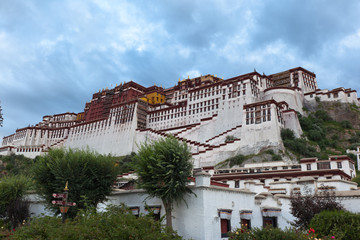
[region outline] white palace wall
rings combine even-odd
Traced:
[[[35,126],[17,130],[13,135],[4,137],[0,154],[4,156],[13,152],[33,157],[47,151],[51,148],[69,147],[82,149],[87,147],[104,154],[125,155],[137,150],[137,145],[145,141],[155,140],[173,133],[179,140],[186,141],[194,154],[195,161],[201,165],[217,163],[237,154],[251,154],[256,153],[265,148],[283,148],[282,141],[280,135],[281,128],[288,128],[294,131],[297,138],[303,134],[295,111],[302,113],[303,101],[315,101],[315,95],[326,101],[358,102],[356,91],[341,88],[330,91],[324,90],[316,90],[317,86],[315,74],[301,68],[295,68],[284,72],[272,75],[262,75],[256,72],[249,73],[225,80],[209,75],[181,81],[175,86],[169,89],[157,88],[166,100],[152,104],[146,101],[146,96],[153,87],[146,88],[132,82],[123,92],[124,97],[132,89],[139,95],[129,96],[121,100],[111,99],[111,90],[115,94],[123,90],[115,89],[94,93],[94,99],[87,103],[83,113],[66,113],[43,117],[43,121]],[[271,110],[272,121],[260,122],[248,125],[244,106],[250,105],[255,107],[263,102],[273,100],[279,105],[288,105],[280,110]],[[235,137],[236,141],[225,144],[225,140],[227,136]],[[99,104],[90,112],[91,104]],[[258,109],[252,113],[261,112],[266,109]],[[139,110],[141,112],[140,117],[136,116]]]
[[[301,89],[289,88],[284,88],[278,87],[280,88],[271,88],[264,91],[264,100],[269,100],[273,99],[278,102],[287,102],[290,108],[303,114],[303,108],[304,96],[301,91]]]
[[[111,154],[116,156],[120,156],[129,154],[134,150],[135,144],[135,140],[137,125],[137,111],[134,111],[131,120],[124,123],[116,123],[116,116],[111,117],[108,121],[104,120],[90,123],[84,124],[70,130],[69,138],[66,142],[65,147],[68,147],[82,149],[90,148],[102,154]]]

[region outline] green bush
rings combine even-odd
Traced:
[[[360,175],[357,175],[356,177],[351,180],[359,185],[357,186],[360,186]]]
[[[317,234],[320,236],[335,236],[337,239],[356,240],[360,238],[360,214],[356,214],[344,211],[323,211],[320,213],[315,215],[312,219],[310,223],[310,227],[316,229]]]
[[[281,161],[282,159],[281,155],[275,154],[273,154],[272,157],[272,161]]]
[[[284,140],[283,142],[285,147],[291,150],[296,153],[305,157],[316,157],[318,154],[315,148],[311,146],[308,146],[306,140],[301,138],[297,138],[299,139],[289,140]]]
[[[360,132],[357,132],[357,133],[351,136],[349,140],[350,143],[360,143]]]
[[[70,239],[94,239],[92,240],[120,239],[124,240],[131,239],[157,240],[160,239],[165,240],[182,239],[177,233],[169,228],[162,226],[159,222],[155,222],[151,216],[141,216],[137,218],[131,214],[131,212],[123,206],[110,206],[106,212],[98,213],[94,211],[80,211],[73,220],[69,219],[63,225],[60,218],[52,217],[43,217],[32,220],[29,224],[17,229],[9,239]]]
[[[118,173],[120,174],[129,172],[134,170],[132,165],[136,154],[135,152],[131,152],[133,153],[124,156],[118,157],[113,157],[113,161],[118,165]]]
[[[0,184],[0,217],[4,219],[6,223],[9,222],[12,228],[18,225],[24,220],[29,217],[29,203],[24,198],[26,192],[29,188],[29,178],[22,176],[12,176],[10,177],[2,177]]]
[[[233,157],[232,157],[228,159],[229,165],[231,167],[235,166],[236,165],[241,165],[246,159],[247,158],[243,155],[238,155]]]
[[[309,118],[304,117],[300,116],[299,117],[299,121],[303,131],[307,131],[311,129],[313,124],[313,121]]]
[[[232,135],[227,135],[224,142],[226,143],[237,139],[237,138]]]
[[[269,149],[265,151],[265,153],[270,154],[272,158],[270,159],[273,161],[278,161],[282,160],[282,159],[281,155],[275,153],[274,150],[270,149]]]
[[[36,162],[36,159],[32,159],[22,156],[24,155],[19,155],[11,154],[13,155],[5,156],[0,156],[0,160],[6,165],[5,170],[7,175],[12,176],[17,175],[21,175],[32,176],[31,166]]]
[[[286,128],[287,129],[281,129],[281,138],[284,140],[294,140],[295,138],[294,132],[290,129]]]
[[[325,135],[321,130],[317,130],[313,129],[309,131],[308,134],[309,139],[313,141],[318,142],[322,141],[325,137]]]
[[[319,110],[314,113],[314,117],[321,120],[325,122],[330,121],[332,121],[332,119],[325,110]]]
[[[342,128],[351,129],[352,129],[352,126],[350,122],[346,120],[342,121],[341,120],[340,124]]]
[[[237,229],[229,233],[229,239],[240,240],[254,240],[252,239],[261,240],[277,240],[281,239],[288,240],[307,239],[305,233],[299,232],[293,229],[288,229],[282,230],[278,228],[255,228],[251,230],[241,229]]]

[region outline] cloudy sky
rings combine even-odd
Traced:
[[[196,0],[169,1],[73,0],[0,0],[0,99],[4,117],[3,128],[0,127],[0,138],[13,133],[17,129],[40,122],[43,116],[66,112],[82,112],[86,101],[90,100],[94,92],[106,87],[110,88],[122,82],[133,80],[145,86],[160,85],[167,87],[173,86],[179,78],[194,77],[203,74],[216,74],[221,77],[227,78],[251,72],[255,69],[261,73],[269,74],[300,66],[316,73],[319,87],[330,89],[342,86],[360,91],[360,1],[312,0],[263,0],[206,1]]]

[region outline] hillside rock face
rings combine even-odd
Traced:
[[[311,112],[314,112],[318,110],[323,110],[327,112],[332,119],[338,122],[347,121],[349,121],[353,127],[353,128],[358,129],[360,129],[360,109],[357,105],[353,104],[337,102],[323,102],[319,101],[321,102],[305,102],[304,107],[308,109],[310,113]]]

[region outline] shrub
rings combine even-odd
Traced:
[[[281,155],[275,154],[273,154],[272,157],[272,161],[278,161],[282,160],[282,159]]]
[[[125,239],[139,239],[156,240],[160,239],[165,240],[177,240],[182,239],[177,233],[169,228],[162,226],[159,222],[155,222],[151,216],[140,216],[137,218],[127,209],[123,206],[110,206],[106,212],[98,213],[92,210],[80,211],[76,218],[67,220],[64,224],[61,224],[61,219],[54,217],[46,217],[36,218],[28,224],[16,230],[10,239],[95,239]]]
[[[333,120],[332,119],[325,110],[319,110],[315,112],[314,115],[316,118],[321,120],[325,122],[329,121]]]
[[[243,229],[237,229],[229,233],[229,237],[230,239],[239,240],[252,240],[254,239],[259,240],[263,239],[270,240],[280,240],[278,239],[290,240],[305,239],[306,235],[304,233],[298,232],[293,229],[287,229],[283,230],[276,228],[255,228],[251,230]]]
[[[233,167],[235,165],[241,165],[246,159],[246,157],[245,156],[240,154],[240,155],[235,156],[228,159],[229,165],[231,167]]]
[[[289,149],[296,153],[306,157],[313,157],[318,155],[315,148],[311,146],[308,146],[306,140],[301,138],[297,138],[299,139],[289,140],[284,140],[284,146]]]
[[[350,139],[349,140],[350,143],[360,143],[360,132],[355,133],[357,134],[352,135]]]
[[[281,129],[281,138],[284,140],[294,140],[295,138],[294,132],[290,129],[286,128],[287,129]]]
[[[316,214],[321,212],[325,210],[342,210],[343,208],[341,204],[336,201],[334,194],[327,190],[323,192],[313,195],[308,189],[305,194],[296,194],[291,196],[290,204],[291,203],[290,209],[291,213],[296,219],[292,225],[298,228],[307,229],[311,220]]]
[[[348,212],[342,211],[322,211],[322,212],[314,216],[310,223],[310,227],[316,229],[319,236],[335,236],[337,239],[356,240],[360,238],[360,214],[356,214]]]
[[[325,137],[325,135],[322,131],[313,129],[309,131],[308,134],[309,139],[313,141],[318,142],[322,141]]]
[[[360,185],[360,175],[357,176],[352,179],[353,183],[354,182],[358,184],[359,187]]]
[[[114,160],[118,166],[118,171],[120,174],[129,172],[134,170],[132,165],[136,154],[135,152],[131,152],[133,153],[124,156],[118,157],[114,157]]]
[[[351,129],[352,129],[352,125],[351,124],[348,120],[343,120],[345,121],[341,121],[340,124],[342,128]]]
[[[313,123],[311,119],[309,118],[304,117],[300,116],[299,119],[300,124],[303,130],[306,131],[310,130],[312,127]]]
[[[29,217],[29,204],[24,198],[24,196],[29,187],[29,179],[23,176],[16,176],[12,177],[2,177],[0,184],[0,217],[11,223],[11,228],[13,228],[20,224],[22,221]]]
[[[232,135],[227,135],[225,139],[225,143],[238,139]]]
[[[18,155],[12,154],[13,155],[5,156],[0,156],[0,160],[6,165],[5,170],[7,175],[12,176],[17,175],[21,175],[32,176],[31,166],[33,165],[36,160],[37,159],[33,159],[27,158],[22,155]]]

